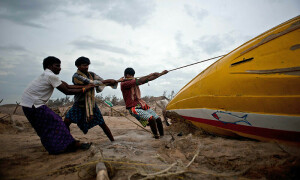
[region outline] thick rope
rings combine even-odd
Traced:
[[[32,177],[39,177],[44,175],[46,176],[65,171],[69,170],[73,170],[78,171],[89,165],[94,165],[100,162],[113,163],[118,164],[122,164],[128,166],[151,166],[156,167],[161,166],[165,167],[169,165],[156,164],[144,163],[133,162],[119,161],[114,161],[117,159],[111,158],[106,158],[104,159],[100,159],[95,161],[91,161],[83,164],[71,167],[67,167],[59,169],[46,172],[39,173],[26,175],[22,176],[11,177],[7,178],[4,177],[4,179],[12,180],[13,179],[22,179]]]
[[[130,169],[139,170],[136,168],[132,168],[135,166],[146,166],[154,168],[157,167],[167,167],[166,169],[162,170],[161,170],[157,173],[150,174],[146,174],[137,172],[134,173],[128,177],[129,179],[134,175],[139,174],[146,177],[142,179],[152,179],[162,177],[167,177],[173,175],[177,175],[185,173],[194,173],[205,174],[214,176],[219,177],[229,177],[241,175],[248,171],[254,165],[250,165],[249,167],[242,171],[234,173],[219,173],[200,169],[196,169],[188,170],[189,166],[194,162],[195,158],[199,155],[200,149],[201,146],[198,146],[198,148],[194,156],[190,162],[185,166],[181,166],[177,163],[171,164],[173,165],[165,164],[158,164],[144,163],[128,161],[117,161],[117,159],[113,158],[102,158],[98,160],[85,163],[71,167],[64,167],[60,169],[39,173],[20,176],[10,177],[3,177],[3,179],[11,180],[15,179],[19,179],[30,178],[30,177],[35,178],[42,176],[47,176],[66,171],[71,170],[79,171],[84,168],[90,165],[94,165],[100,162],[118,164],[127,166],[126,167],[122,169]],[[183,169],[175,172],[170,172],[169,170],[173,167],[177,167]],[[117,169],[121,169],[123,168],[119,168]]]

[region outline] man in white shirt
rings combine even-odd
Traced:
[[[47,151],[51,154],[58,154],[63,152],[74,151],[77,149],[88,149],[91,145],[88,143],[81,143],[75,140],[70,133],[67,128],[61,117],[56,114],[50,109],[45,105],[51,96],[55,88],[67,95],[72,95],[83,92],[95,86],[91,84],[85,86],[81,86],[69,85],[65,82],[60,80],[58,76],[61,70],[60,66],[61,62],[58,58],[51,56],[48,57],[43,60],[43,67],[45,71],[38,77],[28,85],[24,92],[22,96],[21,105],[23,109],[25,115],[37,133],[40,138],[43,145]]]

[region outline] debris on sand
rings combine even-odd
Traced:
[[[151,134],[139,128],[124,117],[104,116],[104,120],[111,130],[115,138],[115,142],[110,142],[100,127],[93,127],[87,134],[83,134],[77,126],[73,124],[70,127],[72,135],[77,139],[84,142],[92,142],[93,144],[89,150],[57,155],[49,155],[42,145],[38,137],[24,116],[14,115],[15,124],[22,123],[24,131],[17,131],[8,117],[0,121],[0,139],[2,145],[0,151],[0,175],[2,179],[64,179],[68,180],[79,179],[97,179],[96,167],[99,162],[104,163],[110,179],[204,179],[237,179],[241,178],[250,179],[300,179],[300,161],[298,156],[287,148],[276,144],[255,141],[247,139],[240,139],[226,138],[209,134],[194,126],[190,123],[178,118],[172,118],[169,126],[165,127],[165,136],[159,139],[154,139]],[[0,106],[0,112],[7,112],[4,107]],[[10,107],[12,113],[15,107]]]

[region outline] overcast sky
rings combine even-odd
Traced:
[[[55,56],[62,60],[62,70],[59,76],[64,81],[71,84],[71,78],[76,70],[74,63],[78,57],[85,56],[91,59],[90,70],[96,73],[105,79],[118,79],[123,76],[124,68],[133,67],[136,71],[136,76],[141,76],[167,69],[168,70],[198,61],[228,53],[239,46],[271,28],[300,14],[300,0],[294,0],[75,0],[0,0],[0,100],[4,99],[3,104],[20,102],[23,91],[30,82],[43,72],[42,63],[43,59],[48,56]],[[165,90],[168,94],[173,90],[177,92],[194,77],[215,61],[211,61],[168,73],[156,80],[141,86],[142,95],[161,96]],[[112,95],[122,97],[120,89],[115,90],[107,88],[102,92],[103,96]],[[56,90],[51,99],[65,96]]]

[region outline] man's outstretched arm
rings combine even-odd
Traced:
[[[154,80],[163,75],[169,73],[167,72],[169,71],[165,70],[160,73],[157,72],[149,74],[150,75],[144,76],[138,79],[138,83],[140,84],[144,84],[148,82],[149,81],[150,81]]]
[[[60,91],[66,95],[72,95],[85,92],[86,91],[94,87],[94,85],[93,84],[83,85],[68,85],[66,82],[62,81],[62,84],[61,84],[56,88]]]
[[[69,89],[81,89],[85,87],[87,85],[70,85],[63,81],[61,82]]]
[[[108,79],[106,80],[102,80],[101,82],[106,85],[111,86],[113,86],[117,84],[118,82],[116,80],[112,79]]]
[[[94,84],[100,84],[97,82],[100,82],[108,86],[113,86],[117,84],[118,82],[116,80],[112,79],[107,79],[105,80],[98,75],[96,74],[94,74],[94,82],[93,80]]]

